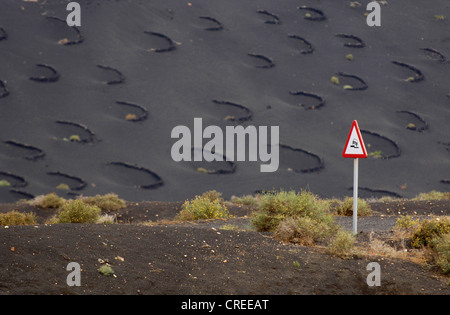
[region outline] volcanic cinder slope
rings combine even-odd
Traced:
[[[81,27],[68,27],[65,21],[67,1],[31,1],[1,0],[0,5],[0,181],[0,202],[10,202],[54,191],[67,197],[113,192],[128,200],[182,200],[211,189],[223,192],[225,197],[278,188],[308,189],[325,197],[350,195],[352,183],[352,161],[341,156],[352,121],[358,121],[370,158],[360,162],[360,195],[364,197],[388,195],[410,197],[428,190],[448,190],[450,146],[449,28],[450,6],[447,0],[385,1],[381,8],[381,27],[369,27],[366,22],[366,1],[358,2],[329,0],[315,1],[273,0],[109,1],[81,0]],[[276,172],[260,173],[260,162],[174,162],[171,156],[172,129],[180,124],[193,128],[194,117],[201,118],[204,126],[280,126],[280,165]],[[332,76],[339,78],[339,85],[331,82]]]

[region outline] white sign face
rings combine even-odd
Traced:
[[[365,158],[367,157],[367,153],[358,125],[356,121],[354,121],[346,143],[346,145],[343,153],[343,157],[350,158]]]
[[[356,128],[353,128],[350,136],[350,140],[345,150],[345,154],[349,154],[354,155],[354,154],[358,155],[362,155],[364,154],[358,135],[356,131]]]

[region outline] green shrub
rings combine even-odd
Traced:
[[[437,218],[429,220],[424,220],[420,225],[416,232],[413,234],[411,243],[414,247],[419,248],[423,246],[430,245],[433,238],[440,237],[445,234],[450,233],[450,219],[447,217],[440,217],[442,218]]]
[[[352,216],[353,214],[353,197],[346,197],[344,200],[337,204],[334,208],[336,211],[337,215]],[[372,210],[369,204],[363,199],[358,198],[358,216],[368,216],[372,215]]]
[[[114,274],[114,270],[112,268],[109,264],[105,264],[103,265],[96,270],[101,274],[105,276],[110,276]]]
[[[221,194],[215,191],[209,191],[200,196],[196,196],[193,200],[189,200],[185,201],[179,214],[177,218],[186,221],[204,219],[209,219],[226,218],[230,216],[228,209],[224,203],[223,199],[221,198]]]
[[[298,193],[294,191],[281,191],[274,194],[267,194],[261,195],[257,211],[253,214],[252,223],[254,224],[258,231],[274,231],[285,217],[308,217],[313,220],[326,224],[333,222],[333,218],[328,210],[328,204],[310,192],[304,191]]]
[[[261,211],[257,211],[252,214],[252,225],[260,232],[270,231],[274,231],[278,226],[280,223],[284,218],[284,216],[280,214],[276,215],[273,214],[271,215]]]
[[[0,213],[0,225],[29,225],[36,224],[36,215],[33,213],[22,213],[14,210],[6,213]]]
[[[70,190],[70,189],[69,185],[65,184],[66,183],[62,183],[58,185],[57,184],[56,189],[61,190]]]
[[[1,180],[0,181],[0,187],[10,187],[11,185],[7,180],[3,179]]]
[[[419,219],[413,220],[409,215],[403,216],[401,215],[397,220],[395,225],[395,229],[400,230],[406,231],[410,231],[416,228],[419,224]]]
[[[450,233],[446,233],[440,237],[434,238],[431,242],[432,248],[434,249],[435,255],[434,253],[435,258],[434,259],[436,264],[441,270],[445,274],[450,274]]]
[[[98,206],[86,204],[81,200],[71,200],[66,202],[59,210],[57,216],[57,223],[93,223],[100,217],[101,210]]]
[[[119,198],[117,194],[112,193],[108,193],[110,194],[92,196],[90,197],[85,197],[81,199],[84,203],[97,206],[106,212],[112,212],[117,211],[125,207],[126,207],[126,202],[122,199]]]
[[[399,231],[403,233],[411,239],[411,245],[425,250],[427,262],[432,266],[439,268],[444,274],[450,274],[450,217],[446,216],[425,220],[420,223],[416,220],[412,220],[409,216],[398,218],[395,228],[396,232]]]
[[[327,253],[333,255],[338,256],[344,258],[348,257],[353,254],[354,242],[355,244],[355,238],[353,234],[349,232],[343,230],[339,230],[336,234],[331,240],[330,244],[327,247]]]
[[[338,85],[340,84],[339,79],[337,76],[332,76],[330,79],[331,83],[336,84],[334,85]]]
[[[75,134],[73,135],[71,135],[68,140],[72,142],[81,142],[81,137],[79,135]]]
[[[274,232],[275,237],[280,240],[307,246],[311,246],[320,240],[330,236],[332,230],[335,230],[331,226],[318,221],[314,220],[309,217],[285,217],[276,228]]]

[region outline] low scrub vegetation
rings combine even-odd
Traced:
[[[117,211],[125,207],[126,206],[126,202],[122,199],[119,198],[117,194],[111,193],[107,193],[109,194],[101,195],[97,194],[97,195],[89,197],[83,197],[82,200],[85,203],[90,205],[94,205],[100,208],[107,213]]]
[[[437,268],[441,272],[445,274],[450,274],[450,217],[446,216],[442,217],[437,217],[421,221],[420,223],[418,219],[414,220],[409,216],[401,216],[397,221],[394,230],[396,236],[401,239],[403,248],[406,248],[406,243],[408,242],[412,248],[419,252],[429,266]]]
[[[356,253],[354,247],[356,241],[355,236],[348,232],[343,230],[338,230],[337,232],[331,240],[326,250],[328,254],[341,257],[346,258],[355,253]]]
[[[432,191],[425,193],[421,193],[412,199],[415,200],[422,200],[420,201],[427,200],[439,200],[450,199],[450,192],[441,192],[433,190],[434,191]]]
[[[297,192],[293,191],[279,191],[281,192],[261,195],[257,208],[252,219],[253,224],[258,231],[268,231],[273,232],[276,238],[286,242],[291,242],[303,245],[313,245],[318,243],[327,244],[328,253],[342,257],[346,257],[353,254],[354,237],[350,233],[343,230],[334,222],[334,218],[329,209],[329,202],[321,199],[310,192],[306,191]],[[334,238],[337,234],[340,238]]]
[[[57,219],[56,223],[95,223],[99,218],[101,213],[101,209],[94,205],[85,204],[82,200],[79,199],[75,200],[71,200],[64,203],[62,207],[58,210]]]
[[[36,220],[36,215],[33,213],[22,213],[14,210],[6,213],[0,213],[0,225],[8,226],[11,225],[32,225],[37,223]]]
[[[204,219],[211,219],[226,218],[230,217],[228,209],[225,204],[221,194],[214,190],[203,193],[201,196],[197,196],[192,200],[186,200],[182,206],[182,209],[179,214],[177,218],[181,220],[186,221]]]
[[[288,216],[283,219],[274,230],[274,234],[276,238],[281,240],[285,242],[290,242],[298,244],[307,246],[311,246],[320,241],[330,236],[331,231],[334,229],[328,225],[321,222],[315,220],[309,217],[302,217]]]
[[[334,210],[337,215],[349,216],[353,216],[353,197],[346,197],[342,200],[335,199],[329,200],[330,205],[330,209]],[[360,216],[368,216],[372,215],[372,210],[369,204],[366,200],[358,198],[358,202],[357,215]]]
[[[275,238],[282,241],[308,246],[321,246],[329,254],[345,258],[358,254],[377,255],[402,258],[412,255],[426,261],[428,265],[438,269],[445,274],[450,274],[450,217],[438,217],[420,221],[409,216],[399,216],[394,229],[394,237],[386,241],[370,238],[367,248],[357,248],[355,236],[335,223],[335,215],[351,216],[353,212],[353,198],[349,197],[342,199],[322,199],[308,191],[271,191],[259,194],[231,198],[230,202],[226,203],[219,192],[211,190],[184,202],[176,220],[226,219],[231,217],[227,205],[236,204],[253,206],[251,221],[253,228],[261,232],[272,232]],[[126,207],[126,202],[113,193],[80,198],[73,200],[67,200],[53,193],[31,199],[28,204],[39,208],[50,209],[57,209],[57,214],[47,223],[114,223],[114,212]],[[36,214],[11,211],[0,215],[0,225],[17,225],[36,224]],[[414,200],[450,199],[450,193],[432,191],[416,196]],[[372,215],[372,209],[366,200],[358,199],[358,216]],[[240,227],[229,224],[222,228],[233,230]]]
[[[432,238],[431,245],[432,251],[431,258],[433,263],[437,265],[444,274],[450,274],[450,233],[446,233],[439,237]]]
[[[259,195],[255,196],[249,195],[244,195],[244,196],[237,197],[239,196],[232,196],[230,202],[234,204],[245,205],[257,205],[259,201]]]
[[[411,216],[407,215],[405,216],[401,216],[397,219],[395,227],[396,230],[399,231],[410,232],[417,227],[419,223],[419,219],[412,219]]]
[[[298,193],[294,191],[279,191],[281,192],[261,195],[257,210],[253,218],[253,223],[258,231],[273,231],[277,228],[281,221],[287,217],[308,217],[316,222],[327,224],[333,221],[333,217],[329,211],[327,203],[310,192],[304,191]]]
[[[423,221],[413,233],[411,242],[413,246],[423,248],[428,252],[427,261],[432,266],[436,266],[443,274],[450,274],[450,217],[441,217]]]
[[[10,187],[11,185],[7,180],[3,179],[1,179],[0,182],[0,187]]]
[[[450,221],[449,217],[443,217],[441,218],[436,218],[428,220],[424,220],[415,230],[412,236],[411,240],[414,247],[419,248],[425,246],[431,245],[433,239],[440,237],[445,234],[450,233]]]
[[[111,193],[103,195],[98,195],[87,197],[80,197],[74,200],[71,199],[67,200],[59,196],[55,193],[50,193],[45,195],[40,195],[29,201],[27,203],[33,206],[45,209],[57,209],[57,214],[47,222],[51,224],[62,223],[113,223],[115,219],[115,216],[110,214],[115,212],[125,207],[126,206],[126,202],[118,197],[118,195]]]
[[[39,207],[45,209],[54,208],[58,208],[62,206],[65,202],[66,201],[64,198],[60,197],[55,193],[48,193],[50,194],[42,195],[38,196],[28,202],[30,205]]]

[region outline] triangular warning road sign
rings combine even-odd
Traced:
[[[343,152],[342,156],[345,158],[367,158],[367,153],[361,134],[358,124],[356,120],[354,120]]]

